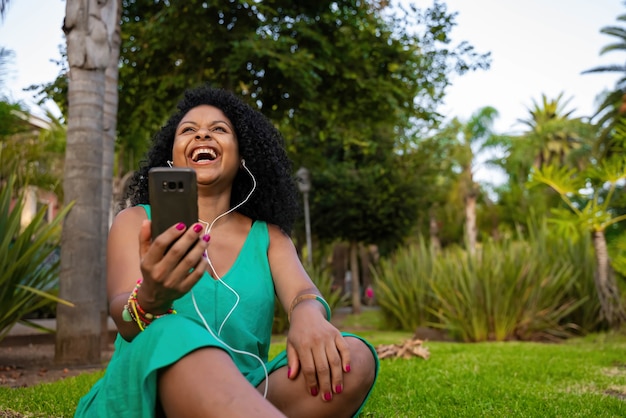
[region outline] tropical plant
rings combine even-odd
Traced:
[[[47,208],[42,208],[28,225],[22,226],[21,221],[24,204],[24,196],[20,194],[14,196],[16,178],[12,174],[0,190],[0,341],[4,338],[13,326],[17,323],[38,327],[35,323],[24,318],[28,314],[37,310],[52,302],[64,304],[71,307],[71,303],[58,298],[55,294],[58,286],[58,277],[59,261],[53,257],[59,241],[59,228],[71,205],[62,210],[50,223],[46,223]]]
[[[13,51],[3,47],[0,47],[0,99],[4,100],[6,98],[4,94],[4,90],[6,86],[6,78],[9,71],[8,66],[9,61],[15,56]],[[4,14],[3,13],[3,8],[0,3],[0,15]]]
[[[487,144],[498,142],[493,138],[497,136],[493,129],[493,124],[498,115],[496,108],[488,106],[480,109],[473,114],[467,122],[462,122],[455,118],[450,122],[448,130],[454,135],[458,142],[453,153],[453,157],[459,168],[460,174],[458,186],[458,191],[463,199],[465,208],[465,240],[469,252],[474,253],[476,249],[477,237],[476,205],[479,192],[479,186],[474,180],[474,167],[476,154]]]
[[[528,129],[521,138],[524,142],[522,148],[526,150],[526,155],[533,155],[533,166],[539,168],[551,164],[568,164],[582,169],[585,164],[581,157],[587,155],[590,150],[590,138],[592,138],[592,126],[581,119],[572,117],[575,109],[567,110],[568,100],[563,101],[563,92],[554,99],[549,99],[543,94],[540,104],[533,100],[533,107],[528,109],[529,113],[529,118],[519,120],[522,124],[526,125]]]
[[[501,147],[504,157],[492,159],[490,163],[503,169],[508,174],[508,182],[498,188],[499,199],[496,205],[500,210],[502,225],[514,229],[516,225],[523,225],[530,211],[547,216],[549,209],[561,203],[558,195],[549,189],[528,188],[529,175],[533,168],[551,164],[560,164],[581,170],[595,160],[590,157],[596,135],[596,126],[590,123],[586,119],[573,117],[574,109],[568,109],[569,100],[564,100],[562,93],[550,100],[546,95],[542,95],[540,101],[533,100],[533,105],[528,108],[528,116],[518,121],[526,127],[520,135],[501,136],[495,145]]]
[[[65,127],[62,119],[56,118],[50,111],[46,112],[47,119],[41,119],[28,114],[17,105],[0,102],[0,121],[7,123],[0,131],[0,178],[5,178],[10,174],[15,174],[16,186],[21,187],[27,185],[53,192],[59,199],[63,199],[62,182],[65,145]],[[11,114],[6,115],[7,109]],[[17,160],[20,164],[13,164]]]
[[[612,200],[618,184],[626,179],[626,156],[617,155],[612,158],[603,160],[597,165],[582,172],[565,167],[557,167],[550,165],[534,171],[529,186],[540,184],[547,185],[557,192],[568,208],[553,208],[554,217],[550,220],[559,227],[564,236],[577,239],[581,233],[588,233],[592,235],[596,259],[596,288],[601,307],[602,319],[606,320],[609,326],[617,328],[626,322],[626,313],[609,259],[605,231],[611,226],[626,219],[626,214],[614,216],[611,206]]]
[[[597,124],[603,128],[600,136],[601,140],[598,143],[597,150],[601,155],[609,156],[613,153],[611,150],[611,133],[616,124],[623,118],[626,111],[626,64],[610,64],[603,65],[584,71],[583,74],[604,73],[616,73],[621,76],[618,80],[613,90],[604,94],[601,102],[598,106],[594,119],[597,118]],[[622,26],[613,25],[604,27],[599,32],[615,37],[615,41],[603,47],[600,51],[600,55],[615,51],[622,52],[626,50],[626,27]],[[626,22],[626,13],[616,17],[619,22]]]

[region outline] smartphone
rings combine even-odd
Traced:
[[[149,198],[151,209],[151,230],[153,239],[175,224],[182,222],[188,227],[198,222],[197,184],[195,170],[188,168],[178,168],[158,167],[149,170]]]

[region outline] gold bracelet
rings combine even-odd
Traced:
[[[289,323],[293,311],[297,305],[301,302],[305,300],[316,300],[321,303],[324,307],[326,311],[327,320],[330,321],[331,317],[331,310],[327,302],[320,296],[316,294],[303,294],[296,297],[291,304],[288,313],[288,319]]]

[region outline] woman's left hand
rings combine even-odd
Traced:
[[[289,379],[295,379],[300,372],[304,377],[307,389],[312,396],[320,395],[323,400],[330,401],[334,395],[343,392],[343,373],[350,371],[350,354],[348,346],[342,335],[324,316],[316,300],[302,301],[291,315],[291,322],[287,339],[288,375]]]

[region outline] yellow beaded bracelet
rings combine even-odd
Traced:
[[[154,320],[169,314],[174,314],[178,313],[172,307],[164,314],[155,315],[144,311],[138,302],[137,297],[138,289],[141,287],[142,281],[140,278],[137,282],[135,287],[131,293],[127,302],[122,312],[122,317],[125,322],[135,322],[141,331],[144,331],[147,326]]]
[[[301,302],[305,300],[311,299],[312,300],[316,300],[321,303],[324,307],[326,311],[327,320],[330,321],[331,317],[331,310],[328,304],[325,299],[320,296],[316,294],[303,294],[296,297],[291,304],[288,313],[288,321],[290,322],[291,315],[296,306]]]

